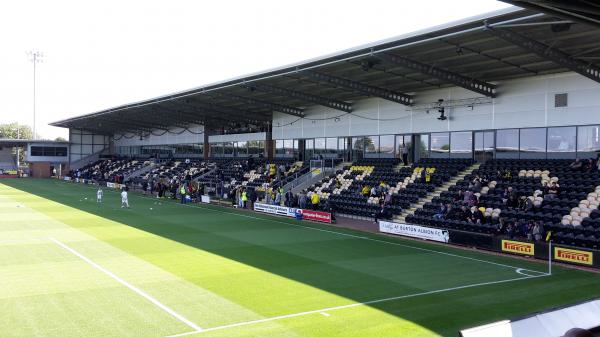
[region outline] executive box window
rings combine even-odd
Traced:
[[[276,140],[275,143],[275,154],[277,155],[281,155],[285,154],[284,141],[285,140]]]
[[[248,146],[247,141],[238,141],[237,143],[236,150],[236,154],[239,156],[247,156],[248,154]]]
[[[547,146],[548,158],[574,158],[576,149],[577,138],[576,133],[576,127],[554,127],[552,128],[548,128],[547,137]]]
[[[452,158],[468,158],[472,157],[473,137],[472,132],[451,132],[451,140],[450,144],[451,144],[450,150]]]
[[[518,158],[519,142],[519,129],[504,129],[502,130],[497,130],[496,135],[496,158]]]
[[[248,141],[248,154],[251,155],[257,155],[264,154],[264,147],[265,141],[263,140],[251,140],[253,141]]]
[[[326,152],[326,139],[324,138],[315,138],[314,141],[314,153],[317,154],[325,154]]]
[[[210,155],[213,157],[218,156],[222,156],[223,154],[223,143],[214,143],[210,144]]]
[[[31,149],[31,156],[56,157],[66,157],[67,155],[67,147],[52,147],[36,146],[32,146]]]
[[[379,141],[379,151],[381,155],[379,156],[384,157],[393,157],[394,155],[394,135],[381,135]]]
[[[532,128],[528,129],[520,129],[520,158],[545,158],[546,154],[546,144],[547,146],[546,137],[547,128]]]
[[[594,125],[592,126],[582,126],[578,127],[577,132],[577,147],[578,157],[583,158],[595,158],[600,151],[600,125]]]
[[[326,153],[331,154],[337,154],[338,148],[338,143],[337,145],[338,139],[336,138],[326,138]]]
[[[431,133],[431,156],[437,158],[447,158],[449,153],[450,147],[450,142],[449,133]]]

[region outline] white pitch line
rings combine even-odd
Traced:
[[[109,276],[115,280],[149,301],[175,318],[189,326],[197,332],[203,331],[203,329],[183,316],[159,301],[147,293],[124,280],[105,268],[96,263],[69,246],[54,238],[49,238],[50,240],[79,258],[98,270]]]
[[[272,317],[249,321],[241,322],[193,331],[174,335],[166,336],[167,337],[180,337],[193,335],[208,332],[233,328],[238,327],[263,323],[273,321],[315,314],[323,314],[327,312],[380,303],[435,294],[471,288],[488,285],[492,285],[549,276],[546,273],[541,275],[521,277],[497,281],[492,281],[466,285],[448,288],[429,291],[374,300],[333,307],[325,308],[303,312]]]

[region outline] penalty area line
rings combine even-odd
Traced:
[[[219,326],[167,336],[165,337],[179,337],[190,336],[202,333],[245,326],[298,317],[316,314],[320,314],[327,317],[331,314],[328,312],[380,303],[417,297],[448,292],[465,289],[478,287],[482,286],[498,284],[550,276],[546,274],[539,274],[541,275],[530,276],[478,283],[442,289],[434,290],[411,294],[372,300],[364,302],[360,302],[344,305],[290,314],[242,322],[235,323]]]
[[[50,240],[67,251],[79,258],[96,269],[107,275],[118,282],[152,303],[167,313],[195,330],[195,332],[201,332],[203,329],[169,307],[165,305],[147,293],[124,280],[107,269],[99,265],[79,252],[60,241],[51,237],[48,239]]]

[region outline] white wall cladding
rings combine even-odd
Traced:
[[[239,134],[217,135],[209,136],[209,143],[230,142],[244,141],[261,140],[266,140],[266,133],[262,132],[260,133],[251,133]]]
[[[411,111],[409,107],[377,98],[366,99],[354,103],[353,115],[315,105],[305,111],[307,118],[303,119],[279,113],[274,113],[273,128],[273,139],[282,139],[327,137],[432,132],[552,126],[600,124],[600,84],[575,73],[563,73],[553,75],[538,76],[502,82],[498,84],[499,97],[493,100],[493,104],[477,105],[472,109],[466,107],[446,108],[449,119],[445,121],[436,120],[439,115],[434,109],[429,114],[424,111]],[[416,104],[431,103],[441,98],[445,100],[454,100],[478,97],[478,95],[463,88],[452,87],[444,89],[421,92],[416,95]],[[559,93],[568,93],[568,107],[554,108],[554,95]]]
[[[190,131],[179,128],[174,128],[170,129],[170,132],[163,134],[164,130],[154,130],[152,135],[145,136],[141,141],[139,135],[131,134],[127,134],[123,135],[117,134],[114,137],[114,145],[119,146],[155,145],[184,144],[188,144],[192,143],[197,144],[204,142],[204,127],[200,125],[194,125],[189,127]]]

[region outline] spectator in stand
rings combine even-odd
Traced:
[[[527,205],[526,199],[527,201],[528,199],[528,198],[524,196],[521,196],[518,200],[518,204],[517,208],[522,211],[526,211]]]
[[[479,208],[475,207],[472,213],[471,220],[471,222],[479,224],[481,224],[484,218],[482,213]]]
[[[515,235],[515,229],[512,223],[509,223],[507,226],[506,231],[507,235],[509,238],[510,239],[514,239]]]
[[[402,144],[401,150],[402,152],[402,156],[403,164],[406,166],[410,165],[409,164],[408,162],[409,148],[406,144]]]
[[[179,189],[180,196],[180,200],[181,204],[185,204],[185,200],[186,190],[185,185],[182,184]]]
[[[306,209],[307,203],[307,198],[306,191],[302,191],[298,199],[299,207],[302,209]]]
[[[508,194],[508,198],[506,202],[506,206],[510,209],[513,209],[518,207],[518,198],[515,192]]]
[[[546,186],[544,198],[546,200],[552,200],[558,197],[558,196],[560,192],[560,186],[554,181],[552,181]]]
[[[574,162],[569,165],[570,169],[574,171],[581,171],[583,164],[579,158],[577,158]]]
[[[464,204],[468,204],[469,200],[470,201],[473,194],[473,192],[469,190],[466,190],[463,195],[463,200],[462,200]]]
[[[385,195],[384,199],[384,203],[386,206],[391,205],[392,201],[392,192],[388,191]]]
[[[362,192],[361,192],[363,196],[369,196],[371,190],[368,185],[363,185],[362,190]]]
[[[292,192],[290,191],[292,190],[288,190],[285,195],[285,205],[288,207],[293,207],[294,203],[293,202],[294,197]]]
[[[512,181],[512,173],[510,169],[505,169],[503,173],[502,172],[502,177],[503,181],[508,182]]]
[[[504,218],[499,218],[498,225],[497,223],[496,230],[496,235],[502,235],[506,230],[506,226]]]
[[[275,195],[274,204],[275,205],[276,205],[280,206],[281,204],[282,195],[281,194],[278,189]]]
[[[460,201],[464,200],[464,191],[461,189],[454,197],[454,202],[462,202]]]
[[[469,186],[470,189],[478,191],[481,190],[482,185],[481,180],[481,179],[477,174],[474,179],[471,182]]]
[[[457,213],[457,220],[462,221],[468,221],[470,218],[470,211],[465,207],[467,206],[461,206],[460,210]]]
[[[242,191],[241,195],[242,207],[242,208],[246,209],[247,208],[248,196],[246,189],[244,188]]]
[[[370,196],[373,197],[378,196],[378,191],[377,186],[376,188],[375,186],[371,188],[370,192]]]
[[[320,198],[318,194],[317,193],[313,193],[311,196],[311,205],[313,210],[318,210],[319,206]]]
[[[469,198],[467,202],[468,207],[477,206],[478,202],[477,196],[471,191]]]
[[[386,207],[384,203],[380,201],[379,205],[380,205],[379,209],[375,212],[374,217],[374,223],[378,223],[378,220],[381,219],[385,219],[389,218],[389,216]]]
[[[532,230],[532,233],[534,241],[541,241],[542,239],[544,230],[543,225],[541,222],[536,222]]]
[[[438,211],[434,216],[434,218],[440,220],[445,218],[447,213],[448,213],[448,206],[444,204],[440,204],[440,207]]]

